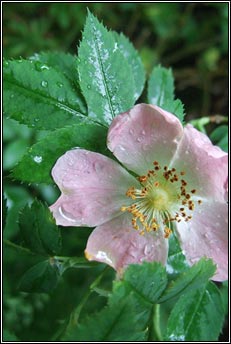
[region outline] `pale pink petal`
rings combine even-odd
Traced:
[[[128,188],[133,185],[138,185],[138,181],[132,176],[116,162],[98,153],[88,151],[81,149],[76,149],[67,152],[58,159],[52,171],[52,176],[62,192],[60,198],[50,208],[56,220],[57,224],[65,226],[96,226],[105,222],[116,216],[121,214],[120,208],[124,205],[129,205],[130,199],[125,195]]]
[[[216,281],[225,281],[228,277],[228,204],[215,202],[213,203],[203,203],[198,210],[193,213],[193,217],[191,221],[177,224],[177,229],[182,248],[189,263],[194,264],[202,257],[212,258],[217,266],[217,270],[216,274],[212,279]]]
[[[108,264],[118,271],[119,271],[126,266],[132,263],[140,263],[143,261],[157,261],[166,264],[168,247],[168,240],[164,238],[163,233],[159,231],[151,233],[146,233],[142,236],[132,227],[130,215],[122,215],[98,227],[93,231],[88,240],[86,250],[86,257],[90,260],[96,260]]]
[[[184,178],[188,183],[190,187],[197,190],[196,195],[200,196],[203,198],[208,198],[215,199],[222,202],[225,199],[227,190],[228,162],[228,155],[218,147],[213,145],[207,136],[195,129],[191,125],[187,125],[184,129],[184,135],[177,151],[171,163],[172,166],[179,170],[186,172]]]
[[[168,165],[177,148],[178,143],[180,140],[183,133],[183,129],[179,120],[173,115],[163,110],[157,106],[144,104],[138,104],[129,111],[118,116],[114,119],[109,129],[108,138],[108,148],[110,149],[120,162],[130,170],[135,172],[140,175],[146,174],[149,169],[153,167],[152,163],[156,160],[162,165]]]

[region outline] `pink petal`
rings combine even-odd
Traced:
[[[104,223],[112,218],[121,214],[121,206],[130,204],[130,200],[125,195],[128,188],[132,185],[136,186],[139,185],[137,180],[133,177],[117,163],[110,159],[98,153],[88,151],[81,149],[76,149],[67,152],[58,159],[52,171],[52,176],[62,192],[60,198],[50,208],[56,220],[57,224],[65,226],[95,226]]]
[[[227,153],[223,152],[219,147],[213,145],[207,136],[195,129],[191,125],[187,125],[184,129],[184,135],[175,156],[174,157],[171,164],[173,166],[178,170],[182,170],[186,172],[184,179],[187,181],[190,187],[197,190],[196,195],[206,198],[215,199],[222,202],[225,199],[227,190],[228,162],[228,158]]]
[[[217,264],[217,271],[213,279],[216,281],[225,281],[228,277],[228,207],[226,203],[221,203],[216,202],[212,203],[203,203],[198,210],[193,213],[193,217],[191,221],[187,223],[181,223],[177,224],[177,229],[182,248],[184,250],[186,257],[191,264],[195,263],[203,256],[213,259],[215,264]]]
[[[177,148],[178,143],[183,133],[183,129],[179,120],[173,115],[163,110],[157,106],[144,104],[140,104],[133,107],[130,111],[117,116],[113,121],[109,129],[108,138],[108,147],[118,159],[121,162],[130,170],[135,172],[140,175],[146,174],[146,173],[152,166],[153,161],[155,160],[164,165],[169,163]]]
[[[130,215],[122,215],[98,227],[93,231],[88,240],[86,250],[86,257],[90,260],[96,260],[108,264],[118,271],[129,264],[134,263],[140,263],[143,261],[158,261],[165,264],[167,259],[168,244],[168,240],[165,239],[161,231],[151,233],[147,233],[142,236],[136,230],[132,228]]]

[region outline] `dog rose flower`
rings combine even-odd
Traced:
[[[58,225],[67,226],[85,226],[96,227],[89,238],[85,252],[87,259],[107,263],[118,271],[129,264],[155,260],[165,264],[168,256],[168,239],[174,229],[189,264],[194,264],[203,256],[213,259],[218,267],[213,279],[219,281],[227,280],[228,238],[227,176],[228,170],[227,154],[218,147],[213,145],[207,136],[188,125],[183,128],[179,120],[173,115],[156,106],[144,104],[135,105],[130,111],[115,117],[109,129],[107,146],[122,165],[103,155],[82,149],[72,149],[58,159],[52,171],[52,176],[62,192],[57,202],[50,207]]]

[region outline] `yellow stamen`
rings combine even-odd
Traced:
[[[169,170],[167,166],[161,167],[158,161],[153,161],[154,170],[149,170],[146,175],[142,175],[136,178],[140,183],[140,188],[131,187],[126,191],[126,196],[130,198],[132,203],[128,206],[122,206],[120,211],[124,212],[126,211],[132,215],[132,225],[134,229],[138,231],[140,235],[144,235],[145,232],[152,232],[157,231],[161,226],[163,229],[165,239],[169,237],[172,231],[168,226],[171,222],[175,221],[178,223],[181,221],[188,221],[192,219],[192,215],[191,213],[195,207],[193,199],[197,189],[187,190],[187,181],[179,177],[187,174],[183,171],[178,172],[174,167]],[[198,200],[197,203],[201,204],[202,200]]]

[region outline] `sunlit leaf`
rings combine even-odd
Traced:
[[[210,282],[207,285],[195,292],[191,291],[190,293],[183,294],[175,305],[171,313],[168,321],[165,339],[167,341],[217,341],[224,322],[224,310],[221,296],[219,290],[214,283]]]
[[[216,270],[216,266],[214,265],[213,261],[208,259],[202,258],[198,263],[194,265],[189,269],[184,272],[175,280],[170,282],[169,286],[165,290],[159,301],[159,302],[163,302],[173,297],[181,295],[183,293],[187,293],[192,290],[194,291],[199,288],[203,287],[207,282],[214,274]]]
[[[184,114],[184,107],[182,103],[179,99],[174,100],[174,80],[172,70],[166,68],[159,65],[159,66],[153,68],[152,72],[149,79],[148,86],[148,102],[151,104],[157,105],[162,108],[174,114],[183,124]]]
[[[78,50],[79,61],[78,64],[79,80],[81,89],[86,100],[90,117],[99,122],[105,125],[109,125],[115,116],[129,109],[134,105],[136,92],[135,90],[134,79],[130,62],[125,59],[118,46],[113,33],[108,31],[89,11],[83,33],[83,37]]]
[[[167,264],[167,270],[168,274],[174,276],[185,271],[189,266],[183,253],[180,246],[178,241],[174,234],[173,232],[169,239],[169,248]]]
[[[127,61],[129,61],[130,66],[131,66],[135,84],[135,101],[140,96],[143,90],[145,81],[145,71],[140,57],[137,50],[135,49],[133,45],[126,36],[125,36],[121,33],[120,35],[115,32],[114,31],[115,38],[118,44],[118,49],[119,47],[120,51]]]

